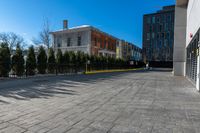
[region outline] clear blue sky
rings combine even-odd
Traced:
[[[13,32],[17,33],[21,35],[29,42],[32,38],[37,36],[39,31],[41,30],[44,18],[48,18],[50,22],[52,30],[57,30],[62,28],[62,20],[67,19],[69,20],[69,27],[71,27],[85,24],[94,26],[117,37],[128,41],[134,43],[139,46],[143,45],[142,44],[142,22],[143,14],[150,13],[160,10],[162,6],[174,4],[176,0],[0,0],[0,32]]]

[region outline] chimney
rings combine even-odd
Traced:
[[[68,28],[68,20],[63,20],[63,30],[67,30]]]

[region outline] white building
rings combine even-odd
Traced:
[[[56,52],[59,49],[61,49],[63,53],[66,51],[75,51],[73,52],[80,51],[86,53],[90,55],[100,55],[105,56],[116,57],[116,47],[117,41],[118,39],[109,34],[102,31],[92,26],[87,25],[77,26],[79,27],[68,28],[67,23],[67,21],[64,21],[64,26],[62,30],[56,31],[51,33],[53,37],[53,47]]]
[[[81,51],[85,53],[90,53],[90,47],[88,46],[92,45],[90,43],[91,38],[90,33],[91,35],[90,26],[84,25],[83,26],[70,28],[71,29],[62,30],[54,32],[51,33],[53,37],[53,47],[57,52],[57,49],[61,49],[63,53],[67,50],[68,51]],[[78,41],[80,41],[81,44],[78,44]],[[79,38],[80,40],[78,40]]]
[[[199,32],[200,26],[200,0],[177,0],[176,2],[175,17],[175,22],[174,53],[174,75],[177,76],[185,76],[195,85],[198,91],[200,88],[199,82],[200,80],[200,60],[199,55],[200,39],[200,30]]]

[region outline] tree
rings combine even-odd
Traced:
[[[68,51],[65,51],[63,58],[63,61],[64,67],[66,71],[67,72],[68,72],[70,61],[70,55]]]
[[[87,55],[83,52],[81,52],[80,57],[80,66],[82,70],[85,70],[85,66],[87,61]]]
[[[103,56],[99,56],[100,64],[101,69],[104,69],[105,68],[105,64],[104,57]]]
[[[45,19],[43,25],[41,32],[39,33],[39,37],[37,39],[35,38],[32,40],[36,45],[41,44],[45,45],[49,50],[51,42],[50,31],[50,27],[49,20],[47,19]]]
[[[29,47],[27,58],[26,63],[26,70],[28,75],[34,75],[35,74],[36,64],[36,59],[35,55],[34,48],[32,45],[31,47]]]
[[[75,66],[76,64],[76,54],[75,53],[71,51],[70,53],[69,51],[70,59],[70,66],[72,69],[73,70],[77,71],[76,70]]]
[[[59,48],[56,55],[56,60],[58,68],[58,72],[60,73],[64,72],[62,71],[63,69],[63,55],[61,50]]]
[[[1,76],[6,77],[8,77],[9,71],[10,73],[11,65],[11,60],[10,55],[11,57],[10,51],[8,45],[8,43],[1,43],[0,48],[0,76],[3,77]]]
[[[47,56],[45,50],[43,46],[40,46],[39,51],[37,58],[37,68],[39,73],[41,74],[45,74],[46,73],[47,65]]]
[[[55,72],[56,61],[53,49],[51,48],[49,49],[48,58],[48,72],[53,73]]]
[[[16,53],[13,55],[12,60],[12,66],[11,64],[13,72],[18,76],[22,76],[24,73],[25,68],[24,67],[24,63],[25,63],[23,55],[21,48],[19,44],[17,44],[16,49]]]
[[[80,70],[81,66],[81,61],[82,63],[81,58],[81,52],[79,50],[76,54],[75,64],[75,68],[76,72]]]
[[[95,60],[95,56],[93,55],[92,55],[90,57],[90,62],[91,70],[95,70],[95,62],[96,64]]]
[[[23,37],[12,32],[7,32],[9,33],[0,33],[0,42],[5,43],[7,43],[9,48],[10,48],[11,52],[13,49],[13,48],[17,46],[18,43],[19,45],[20,43],[21,47],[25,47],[26,45],[26,44]]]

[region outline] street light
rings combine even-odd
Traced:
[[[90,65],[90,60],[87,60],[86,63],[86,74],[88,70],[88,65]]]

